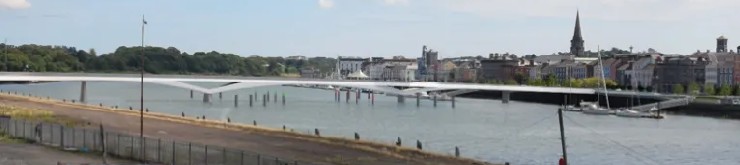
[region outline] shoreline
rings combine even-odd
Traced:
[[[492,164],[487,162],[451,155],[420,150],[404,146],[399,147],[394,145],[379,142],[362,140],[356,140],[342,137],[320,136],[305,134],[297,132],[292,132],[288,129],[284,130],[277,128],[273,128],[240,123],[230,123],[223,121],[204,119],[196,119],[188,116],[184,117],[169,114],[154,112],[145,112],[144,115],[147,120],[158,120],[205,127],[213,129],[218,129],[244,133],[251,133],[275,137],[286,138],[303,141],[306,143],[318,143],[348,148],[349,149],[369,152],[397,159],[416,162],[423,164],[428,164],[436,162],[446,164],[452,163],[457,164]],[[36,104],[45,104],[55,106],[60,106],[77,109],[83,111],[93,111],[113,113],[121,115],[139,117],[139,111],[133,110],[115,109],[103,106],[77,103],[42,98],[30,96],[24,96],[1,93],[0,98],[4,100],[15,99],[26,99],[24,101]]]

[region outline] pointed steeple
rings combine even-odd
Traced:
[[[571,41],[570,53],[573,55],[578,56],[585,56],[584,41],[581,34],[580,22],[579,11],[577,11],[575,26],[573,37]]]
[[[579,13],[579,11],[577,11],[576,21],[575,23],[575,27],[574,31],[573,40],[582,40],[580,24]]]

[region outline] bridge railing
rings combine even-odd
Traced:
[[[179,141],[145,137],[141,139],[139,136],[107,131],[103,132],[95,129],[78,128],[57,124],[0,117],[0,133],[12,137],[19,138],[33,142],[66,150],[101,154],[104,152],[109,156],[140,161],[144,161],[149,163],[178,165],[185,164],[242,165],[246,164],[253,165],[305,165],[310,163],[275,157],[237,149]]]
[[[636,110],[645,111],[649,110],[653,108],[662,109],[672,108],[676,107],[689,105],[693,99],[692,97],[685,97],[683,98],[679,98],[667,100],[655,103],[647,104],[634,107],[632,109]]]

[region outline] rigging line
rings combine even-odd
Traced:
[[[652,164],[661,164],[660,162],[643,155],[633,149],[610,138],[604,135],[600,134],[594,130],[590,128],[589,128],[582,124],[567,116],[565,116],[566,119],[572,122],[578,126],[583,128],[591,132],[592,133],[602,137],[602,138],[606,139],[630,152],[632,152],[633,153],[629,155],[635,155],[634,158],[636,158],[641,161],[647,163],[646,161],[645,161],[641,159],[646,159],[652,161]]]

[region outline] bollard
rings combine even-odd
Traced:
[[[205,114],[204,116],[203,114],[202,119],[205,120],[206,118]]]
[[[230,123],[231,121],[229,117],[227,117],[227,123]]]
[[[354,135],[355,139],[356,140],[360,140],[360,137],[358,133],[356,131]]]
[[[185,117],[185,116],[184,112],[181,112],[181,116],[184,117]]]
[[[116,109],[118,109],[118,106],[116,105],[113,107]]]
[[[396,142],[396,145],[399,146],[403,145],[402,144],[401,138],[399,136]]]
[[[149,109],[147,108],[145,108],[145,112],[149,112]]]
[[[284,131],[286,130],[286,126],[284,124],[282,128],[283,128],[283,132]]]
[[[103,107],[103,104],[101,103],[98,104],[100,105],[98,106]]]
[[[129,107],[129,110],[133,110],[132,107]]]
[[[66,99],[63,99],[63,102],[66,102]]]
[[[250,97],[249,102],[249,106],[252,107],[253,105],[253,95],[249,95],[249,99]]]
[[[77,102],[73,99],[70,101],[73,103]]]
[[[417,149],[422,150],[422,144],[418,139],[417,142]]]
[[[320,137],[320,133],[318,129],[316,127],[315,131],[315,135]]]
[[[257,126],[257,124],[256,120],[253,120],[253,125],[256,126]]]
[[[456,157],[460,157],[460,152],[458,147],[456,145],[455,150],[455,155]]]

